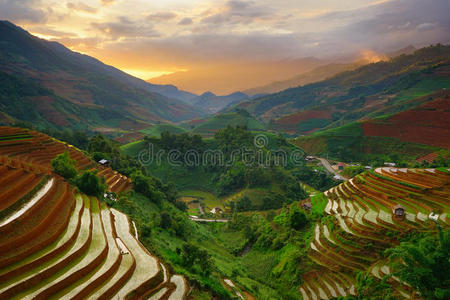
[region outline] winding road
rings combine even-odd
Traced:
[[[325,158],[315,157],[315,158],[319,160],[326,169],[331,173],[335,175],[340,179],[342,180],[346,180],[348,179],[344,177],[337,172],[332,168],[330,164]]]

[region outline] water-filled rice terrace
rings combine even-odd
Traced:
[[[382,254],[385,249],[398,245],[400,238],[412,232],[437,232],[437,223],[443,228],[448,228],[450,224],[450,174],[447,169],[424,169],[378,168],[364,173],[325,192],[327,203],[325,211],[328,216],[324,222],[315,225],[315,236],[310,245],[309,258],[319,265],[319,269],[304,274],[302,284],[299,289],[304,299],[323,299],[356,294],[355,285],[355,274],[359,271],[369,272],[374,276],[380,279],[392,272],[387,261]],[[412,288],[393,275],[388,281],[398,298],[417,299],[417,295]],[[403,216],[394,215],[394,209],[399,207],[405,211]]]
[[[51,172],[50,162],[57,154],[68,151],[79,170],[96,169],[106,177],[109,190],[117,192],[125,191],[131,188],[130,179],[110,169],[98,165],[78,149],[55,140],[43,134],[19,128],[0,127],[0,299],[183,299],[187,291],[187,284],[182,276],[174,275],[155,257],[142,246],[138,239],[138,233],[126,215],[116,210],[108,208],[105,203],[96,198],[82,194],[62,178]]]

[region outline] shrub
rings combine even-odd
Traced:
[[[77,187],[84,193],[88,195],[99,196],[97,197],[102,197],[106,188],[106,186],[104,182],[98,177],[97,176],[95,172],[88,171],[84,171],[82,175],[78,176],[75,181]]]
[[[67,151],[63,153],[58,155],[51,161],[51,165],[55,173],[60,175],[67,179],[71,179],[76,177],[77,175],[77,169],[76,169],[74,164],[74,160],[71,159],[68,152]]]
[[[308,222],[306,215],[300,209],[297,205],[292,205],[291,208],[289,215],[289,223],[291,228],[298,230],[305,226]]]
[[[139,172],[132,175],[133,183],[136,191],[142,194],[148,198],[153,202],[159,205],[165,197],[164,193],[160,191],[161,183],[157,180],[151,177],[146,176]]]

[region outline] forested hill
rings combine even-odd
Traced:
[[[420,49],[409,55],[401,55],[389,60],[363,66],[355,70],[341,73],[329,79],[316,83],[290,89],[240,104],[239,107],[248,111],[253,115],[270,124],[272,128],[291,134],[307,134],[321,129],[335,127],[367,117],[388,106],[432,93],[440,89],[450,87],[450,46],[442,45],[437,45]]]
[[[39,127],[67,127],[89,129],[100,127],[113,127],[134,128],[158,121],[179,121],[193,118],[201,115],[198,110],[178,100],[168,98],[160,94],[153,92],[150,84],[126,74],[91,57],[73,52],[58,43],[46,41],[33,36],[24,30],[7,21],[0,21],[0,99],[0,122],[9,123],[15,120],[34,122]]]

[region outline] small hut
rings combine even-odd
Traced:
[[[311,202],[306,202],[302,204],[302,208],[306,211],[308,212],[311,211],[312,207],[312,206]]]
[[[109,167],[110,163],[110,161],[105,159],[102,159],[97,162],[103,166],[108,167]]]
[[[393,207],[393,213],[395,217],[404,217],[405,215],[405,211],[404,207],[398,204]]]

